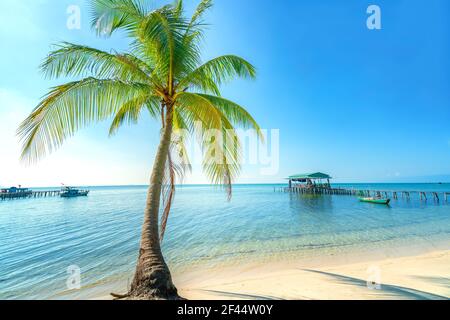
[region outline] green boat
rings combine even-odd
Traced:
[[[382,204],[387,205],[389,204],[391,199],[376,198],[370,197],[366,197],[368,198],[360,198],[358,199],[362,202],[365,202],[377,204]]]

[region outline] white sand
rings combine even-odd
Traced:
[[[423,255],[400,258],[384,259],[377,261],[330,266],[307,268],[303,262],[272,263],[253,265],[246,265],[230,268],[198,270],[194,272],[175,276],[174,280],[180,291],[181,295],[189,299],[296,299],[446,299],[450,298],[450,251],[440,251]],[[372,289],[368,288],[367,280],[381,281],[381,286],[379,290],[373,288],[377,284],[369,283]],[[378,270],[380,278],[376,277]]]
[[[310,261],[293,261],[260,263],[240,263],[231,267],[199,268],[192,272],[174,273],[173,279],[182,297],[192,300],[242,300],[285,299],[292,300],[315,299],[325,300],[400,299],[450,299],[450,250],[443,250],[425,254],[421,254],[398,258],[389,258],[376,256],[369,259],[359,256],[354,260],[344,256],[339,256],[332,259],[327,258]],[[74,299],[111,299],[110,292],[125,293],[127,285],[122,281],[115,281],[93,286],[69,298]],[[382,284],[379,290],[373,288],[378,280]],[[375,276],[379,270],[379,279]],[[367,261],[356,263],[351,261]]]

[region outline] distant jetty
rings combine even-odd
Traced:
[[[318,172],[319,173],[293,175],[288,178],[289,182],[288,187],[283,187],[278,190],[293,193],[319,195],[347,195],[351,196],[378,197],[390,197],[395,200],[402,198],[409,200],[414,196],[422,201],[426,201],[429,199],[433,199],[438,202],[442,199],[446,202],[448,202],[450,198],[450,191],[411,191],[389,190],[364,190],[356,189],[334,188],[331,185],[330,181],[332,177],[326,174]]]
[[[88,190],[80,190],[68,187],[64,187],[63,189],[59,190],[39,190],[35,191],[27,188],[20,188],[12,187],[5,189],[0,189],[0,200],[7,200],[29,198],[57,197],[66,197],[87,196],[89,192]]]

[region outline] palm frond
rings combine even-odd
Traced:
[[[199,60],[199,54],[197,49],[193,43],[186,43],[183,37],[183,33],[187,26],[186,20],[175,12],[172,7],[156,10],[147,15],[140,25],[137,32],[140,46],[144,49],[146,54],[152,57],[153,62],[157,67],[160,77],[166,79],[168,87],[170,93],[173,93],[175,80],[180,73],[186,73],[188,69],[195,68]]]
[[[211,102],[211,104],[221,111],[234,126],[239,126],[248,129],[254,129],[257,136],[264,142],[264,137],[262,134],[260,127],[256,121],[246,109],[236,103],[221,97],[209,95],[204,94],[196,93],[197,95],[202,97],[206,99]]]
[[[183,4],[183,0],[175,0],[174,5],[173,4],[174,8],[175,16],[179,18],[180,17],[183,15],[184,8]]]
[[[197,7],[194,14],[193,14],[190,25],[192,26],[193,25],[199,22],[199,21],[203,16],[206,11],[210,9],[213,5],[213,1],[211,0],[202,0],[198,6]]]
[[[186,173],[192,169],[187,156],[186,148],[184,144],[184,136],[173,136],[169,154],[167,160],[163,185],[162,197],[163,199],[163,211],[160,224],[160,240],[163,241],[169,216],[174,199],[176,190],[175,186],[177,182],[182,183]]]
[[[215,88],[210,86],[213,82],[216,87],[237,77],[246,78],[255,78],[256,74],[255,68],[247,61],[235,55],[226,55],[224,56],[220,56],[205,63],[180,80],[178,87],[181,89],[192,86],[196,87],[207,92],[211,92]]]
[[[189,43],[193,44],[200,41],[203,37],[204,29],[205,24],[202,22],[202,18],[206,11],[211,8],[213,4],[213,0],[202,0],[196,9],[185,31],[184,35],[184,39],[185,43]]]
[[[117,112],[110,127],[109,134],[111,136],[117,133],[119,129],[124,123],[131,124],[137,124],[140,117],[141,112],[144,107],[147,109],[152,117],[157,118],[160,113],[160,97],[152,95],[141,95],[131,100],[126,102]]]
[[[89,124],[107,119],[115,114],[119,108],[129,101],[151,90],[147,85],[127,83],[117,80],[105,80],[93,78],[87,78],[82,80],[73,82],[53,88],[43,99],[31,114],[22,123],[17,132],[22,142],[22,153],[21,158],[26,161],[33,162],[57,148],[68,138],[81,128]]]
[[[125,29],[132,34],[141,20],[147,15],[149,8],[145,6],[145,2],[137,0],[91,0],[91,13],[92,17],[91,24],[96,31],[98,35],[105,36],[109,36],[117,30],[120,29]]]
[[[113,54],[90,47],[65,42],[57,46],[57,50],[51,52],[41,65],[41,69],[48,78],[53,78],[73,76],[77,77],[93,76],[99,78],[121,79],[123,81],[139,81],[146,82],[150,79],[147,73],[150,67],[136,57],[130,54]]]
[[[175,104],[177,109],[179,113],[184,115],[185,122],[193,126],[197,123],[195,122],[200,122],[202,126],[206,129],[222,129],[222,113],[207,99],[197,94],[193,93],[185,92],[180,92],[176,97]]]
[[[216,132],[213,139],[204,133],[204,132],[200,134],[200,142],[203,148],[203,161],[202,165],[205,175],[215,184],[224,187],[230,200],[232,196],[232,184],[240,173],[241,169],[241,145],[235,130],[225,116],[222,117],[223,129],[220,131]]]
[[[171,158],[170,151],[167,160],[165,176],[163,184],[162,196],[163,200],[163,212],[161,217],[160,226],[160,241],[163,241],[172,204],[174,199],[175,193],[175,170],[174,165]]]

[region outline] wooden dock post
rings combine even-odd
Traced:
[[[60,191],[53,190],[49,190],[35,191],[29,190],[25,192],[4,192],[0,193],[0,200],[12,200],[17,199],[34,198],[53,197],[58,196],[60,195]]]
[[[439,200],[439,196],[437,192],[433,192],[434,200],[438,202],[439,202],[440,198]]]

